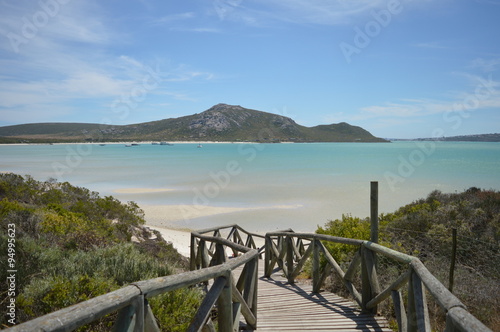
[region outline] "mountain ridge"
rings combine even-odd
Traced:
[[[363,128],[343,122],[338,124],[322,125],[307,127],[298,124],[291,118],[271,113],[250,109],[237,105],[217,104],[202,112],[176,118],[172,118],[127,125],[104,125],[92,123],[34,123],[0,127],[0,142],[11,143],[22,141],[35,142],[72,142],[93,141],[97,142],[108,141],[239,141],[264,142],[280,142],[284,141],[299,142],[388,142],[374,136]]]

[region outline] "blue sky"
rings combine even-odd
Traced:
[[[233,104],[292,117],[297,123],[308,126],[344,122],[360,126],[381,137],[408,138],[500,132],[500,0],[200,0],[178,1],[140,0],[135,1],[53,0],[28,1],[20,0],[3,0],[0,4],[0,126],[36,122],[78,122],[124,124],[150,121],[199,113],[218,103]]]

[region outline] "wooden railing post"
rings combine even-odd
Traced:
[[[398,330],[402,332],[406,332],[408,330],[407,325],[407,317],[403,299],[401,292],[398,290],[392,290],[391,294],[393,301],[396,318],[398,325]]]
[[[144,303],[145,309],[144,307],[145,312],[144,325],[144,330],[148,332],[160,332],[160,328],[159,328],[151,308],[147,300],[146,299]]]
[[[144,309],[145,303],[144,295],[138,295],[131,304],[119,311],[113,330],[117,332],[125,331],[144,332],[144,321],[145,313]]]
[[[190,270],[192,271],[196,269],[196,251],[197,253],[196,246],[196,239],[194,235],[195,234],[191,234],[190,243]]]
[[[449,278],[449,284],[448,288],[450,292],[453,292],[454,280],[454,274],[456,257],[457,245],[457,229],[453,227],[452,232],[452,250],[450,267]]]
[[[226,278],[226,282],[217,301],[218,313],[218,321],[219,331],[224,332],[234,332],[234,323],[235,325],[233,314],[232,289],[231,284],[232,283],[231,276],[230,272]]]
[[[320,277],[320,258],[319,253],[320,249],[319,246],[319,241],[314,239],[313,239],[311,243],[312,246],[313,244],[312,260],[313,288],[313,293],[318,293],[320,289],[319,281]]]
[[[218,242],[215,247],[215,252],[211,261],[210,266],[213,266],[223,264],[225,261],[226,263],[226,252],[225,248],[222,244],[218,244]]]
[[[272,272],[270,267],[272,258],[271,255],[272,255],[271,240],[270,236],[266,234],[265,239],[265,251],[264,270],[264,277],[268,278],[270,277]]]
[[[251,307],[250,305],[253,314],[256,319],[256,323],[254,324],[253,328],[257,329],[257,309],[258,285],[258,281],[259,277],[258,274],[259,268],[258,270],[259,257],[256,257],[254,261],[254,268],[253,281],[252,281],[254,286],[253,293],[253,297]]]
[[[408,297],[408,331],[429,332],[431,331],[429,318],[427,304],[424,287],[420,278],[416,272],[412,271],[409,282]]]
[[[286,255],[287,275],[286,274],[287,279],[290,284],[294,284],[295,283],[293,275],[294,275],[294,261],[293,240],[291,236],[287,236],[285,240]]]
[[[376,181],[372,181],[371,183],[370,202],[370,220],[371,224],[370,241],[376,243],[378,243],[379,232],[378,227],[378,182]]]
[[[370,309],[369,310],[367,305],[380,291],[377,273],[375,260],[376,258],[374,253],[370,250],[362,246],[360,250],[361,250],[361,268],[362,290],[362,309],[369,312],[376,313],[378,308],[375,306]]]

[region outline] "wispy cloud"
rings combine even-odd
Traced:
[[[493,72],[500,70],[500,58],[485,59],[483,58],[477,58],[472,61],[472,62],[469,68],[474,69],[479,69],[480,71],[488,73]]]
[[[417,117],[435,114],[438,113],[442,113],[453,108],[453,103],[421,99],[423,100],[402,100],[399,102],[388,102],[382,105],[376,105],[360,108],[366,117]]]
[[[54,16],[24,43],[19,46],[19,52],[15,52],[7,38],[0,39],[0,51],[8,55],[0,59],[0,122],[5,124],[22,121],[48,121],[84,111],[88,113],[94,111],[85,106],[106,108],[116,99],[136,93],[149,73],[155,71],[159,82],[158,87],[148,92],[149,97],[156,96],[163,96],[162,103],[169,99],[190,100],[189,91],[178,92],[173,83],[208,80],[214,79],[214,74],[181,64],[173,65],[166,59],[143,60],[127,54],[115,55],[113,50],[122,40],[109,18],[102,15],[104,11],[95,3],[69,2],[54,10]],[[42,10],[36,1],[29,6],[22,2],[8,7],[9,13],[0,15],[0,33],[16,32],[23,33],[22,18]],[[164,22],[171,20],[186,20],[195,17],[193,13],[187,12],[170,18],[164,16]],[[148,102],[154,103],[156,98],[150,98]],[[100,121],[101,114],[94,121]]]
[[[443,43],[437,42],[420,42],[422,43],[417,43],[411,44],[411,46],[419,48],[432,49],[449,49],[449,47],[442,44]]]
[[[151,24],[155,25],[159,25],[170,24],[174,22],[184,21],[189,20],[196,18],[196,14],[193,12],[183,12],[185,13],[180,13],[163,16],[159,18],[156,18],[151,21]]]
[[[401,100],[397,102],[388,102],[382,105],[374,105],[361,108],[360,116],[366,119],[371,118],[417,118],[429,115],[450,113],[451,112],[472,112],[478,110],[500,108],[500,82],[493,80],[492,76],[486,77],[470,74],[466,76],[472,88],[468,91],[466,90],[453,93],[454,97],[450,99],[443,100],[421,99],[411,99]]]
[[[0,31],[5,37],[0,44],[1,48],[6,51],[23,54],[31,52],[35,49],[60,44],[64,42],[91,44],[104,44],[114,39],[111,31],[102,23],[103,19],[97,6],[91,2],[82,2],[74,1],[63,3],[56,1],[49,3],[41,2],[12,2],[1,6],[3,11],[0,21]]]
[[[217,0],[213,5],[215,12],[222,20],[226,19],[234,21],[238,20],[242,23],[250,25],[266,25],[266,22],[278,21],[291,23],[304,24],[334,25],[345,24],[351,24],[361,16],[369,14],[372,10],[387,7],[387,0],[290,0],[286,1],[278,0],[256,0],[252,1],[238,0]]]
[[[224,32],[222,30],[217,28],[199,27],[173,27],[169,29],[172,31],[189,32],[202,33],[220,33]]]
[[[418,118],[430,115],[438,114],[442,114],[454,112],[470,112],[483,109],[492,109],[500,107],[500,95],[497,91],[484,98],[477,97],[473,94],[463,93],[463,98],[458,98],[454,100],[441,101],[437,100],[428,100],[426,99],[395,102],[395,103],[390,102],[383,105],[376,105],[361,108],[361,113],[359,118],[367,119],[374,118]]]

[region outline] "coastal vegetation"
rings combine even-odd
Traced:
[[[144,213],[134,202],[122,203],[111,196],[101,197],[96,192],[51,180],[41,182],[28,177],[9,173],[0,175],[0,231],[1,262],[12,262],[15,271],[16,324],[109,292],[137,281],[177,273],[187,269],[187,260],[168,243],[163,240],[160,233],[144,227]],[[156,316],[163,331],[185,331],[201,300],[201,293],[195,289],[184,289],[156,297],[150,303],[154,312],[161,313]],[[80,330],[107,331],[114,321],[116,312]],[[8,286],[5,282],[0,285],[1,303],[5,307],[10,298]],[[9,327],[8,316],[2,314],[0,325]],[[2,268],[0,279],[7,280],[9,268]],[[15,239],[12,253],[5,248]]]
[[[133,202],[123,203],[110,196],[102,197],[96,192],[53,180],[37,181],[29,177],[9,173],[0,175],[0,242],[2,262],[9,262],[9,257],[14,259],[15,274],[16,324],[120,288],[133,282],[176,273],[187,270],[187,261],[168,243],[163,240],[160,234],[145,227],[143,211]],[[498,292],[500,281],[500,192],[472,187],[464,192],[450,194],[434,191],[426,197],[404,206],[392,213],[380,215],[380,243],[396,250],[418,257],[444,285],[449,285],[449,280],[454,228],[458,233],[453,293],[466,304],[471,313],[495,331],[500,331],[500,296]],[[199,305],[203,294],[197,288],[180,290],[152,298],[150,303],[163,331],[184,331]],[[317,233],[359,239],[370,239],[370,219],[344,215],[341,219],[331,221],[317,229]],[[381,287],[386,285],[399,276],[406,267],[379,257],[379,274]],[[345,269],[354,255],[354,247],[324,242],[332,255]],[[433,325],[444,329],[443,314],[432,298],[427,297]],[[116,314],[112,314],[80,330],[104,331],[110,329]],[[332,276],[327,284],[328,290],[348,297],[341,282]],[[1,304],[6,305],[10,296],[7,282],[0,286]],[[387,300],[379,309],[385,317],[394,317],[393,309]],[[11,238],[15,238],[15,255],[10,257],[8,249]],[[0,277],[7,281],[9,268],[1,268]],[[9,326],[8,316],[2,316],[0,326]],[[10,234],[14,224],[15,234]]]
[[[76,142],[157,141],[204,141],[276,143],[284,141],[291,142],[388,142],[383,139],[375,137],[363,128],[344,123],[307,127],[299,125],[291,118],[275,114],[249,109],[234,105],[218,104],[203,112],[192,115],[143,123],[124,125],[87,124],[83,123],[35,123],[0,127],[0,143],[43,143]]]
[[[380,224],[379,241],[384,246],[418,257],[434,275],[445,285],[449,286],[453,236],[453,228],[457,231],[456,261],[454,272],[453,293],[466,304],[470,312],[494,331],[500,331],[500,296],[498,289],[500,282],[500,192],[489,190],[483,190],[473,187],[461,193],[446,194],[435,190],[426,197],[404,206],[392,213],[381,215],[379,219]],[[370,222],[368,218],[359,218],[344,214],[341,220],[334,220],[317,229],[317,233],[368,240],[370,236]],[[396,279],[405,268],[389,262],[380,257],[379,270],[380,283],[384,284]],[[351,260],[354,254],[354,247],[345,245],[325,243],[334,258],[342,265],[346,266]],[[444,327],[444,317],[438,306],[428,297],[428,306],[435,326]],[[329,290],[348,296],[340,281],[332,278],[328,285]],[[394,316],[393,308],[382,307],[383,314],[388,317]]]

